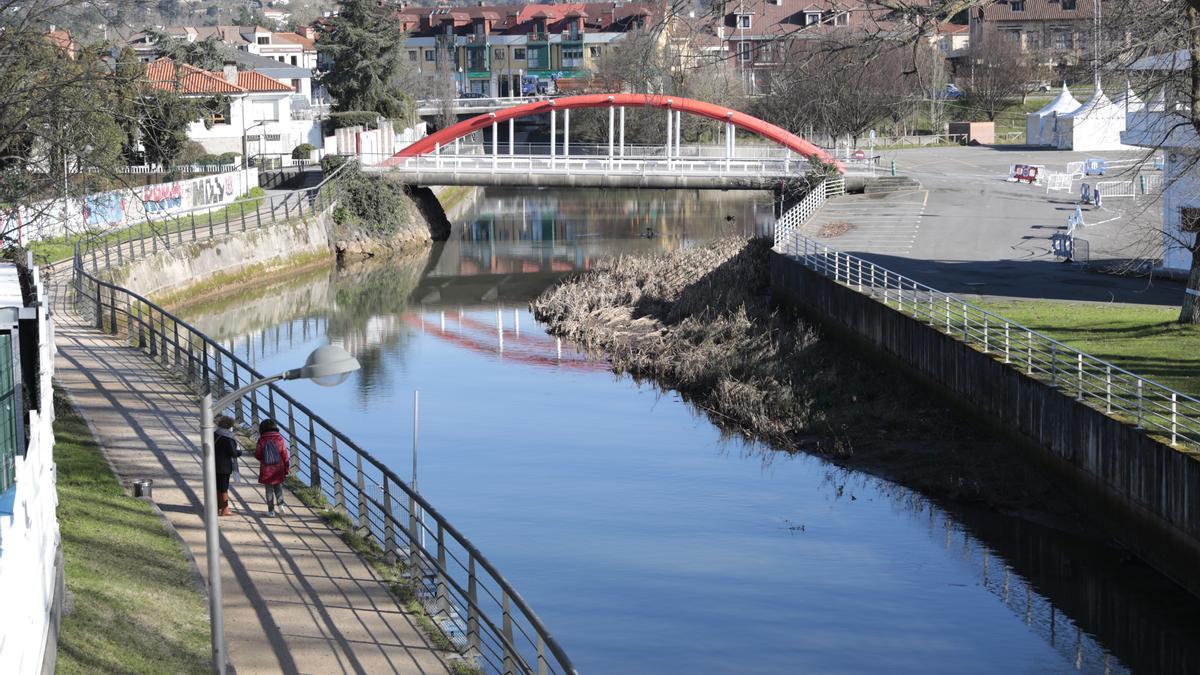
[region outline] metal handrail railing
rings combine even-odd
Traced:
[[[879,301],[1008,364],[1117,419],[1168,439],[1171,445],[1200,446],[1200,400],[1081,351],[1041,333],[873,263],[828,246],[800,234],[799,229],[815,210],[801,202],[784,214],[776,231],[776,250],[821,275]]]
[[[243,425],[270,416],[290,439],[300,478],[321,493],[333,508],[350,518],[359,532],[379,546],[384,553],[404,561],[406,572],[416,589],[416,600],[457,653],[486,673],[577,673],[570,659],[530,607],[490,561],[441,514],[388,467],[275,384],[246,394],[226,410]],[[114,241],[93,239],[78,245],[72,263],[74,302],[80,313],[92,319],[98,329],[117,335],[167,368],[184,375],[195,387],[221,395],[262,377],[258,371],[227,348],[143,296],[88,272],[97,272],[101,255],[107,265],[148,255],[151,250],[132,237]],[[300,205],[308,203],[308,214],[317,214],[336,205],[336,193],[328,180],[316,187],[287,195],[303,215]],[[223,227],[197,228],[192,220],[191,241],[234,230],[232,219]],[[243,230],[268,224],[259,208],[251,217],[244,213],[237,224]]]

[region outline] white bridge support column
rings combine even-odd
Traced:
[[[614,118],[615,112],[613,106],[610,105],[608,112],[608,162],[610,169],[612,166],[614,155]]]
[[[668,169],[671,165],[671,152],[673,133],[672,125],[674,116],[672,110],[668,107],[666,118],[666,138],[665,151]],[[670,101],[668,101],[668,105],[670,105]]]
[[[730,163],[733,157],[735,150],[735,129],[733,124],[727,121],[725,125],[726,155],[726,171],[730,171]]]
[[[564,126],[563,149],[563,156],[565,160],[569,160],[569,145],[570,123],[570,108],[564,110]]]
[[[557,129],[557,119],[556,110],[551,109],[550,128],[550,161],[552,169],[555,165],[555,149]]]
[[[514,140],[515,136],[514,129],[514,118],[510,118],[508,121],[508,136],[509,134],[508,148],[509,152],[507,153],[511,156],[514,155]]]
[[[620,120],[619,129],[619,139],[620,157],[625,158],[625,107],[621,106],[619,110],[619,116]]]
[[[492,113],[493,122],[491,131],[492,135],[492,165],[494,171],[497,168],[498,158],[498,124],[495,120],[495,113]]]
[[[675,131],[674,154],[677,159],[681,157],[681,143],[682,111],[677,110],[675,113]]]

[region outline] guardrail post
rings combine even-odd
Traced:
[[[100,284],[96,281],[95,292],[95,297],[96,325],[97,329],[103,332],[103,309]]]
[[[172,365],[177,367],[180,362],[180,346],[178,328],[178,322],[173,317],[173,351],[174,353]],[[165,320],[165,313],[164,315],[164,322]]]
[[[345,506],[344,489],[342,475],[340,468],[340,454],[338,450],[337,439],[336,435],[331,437],[331,447],[334,487],[334,500],[335,508],[341,513],[345,514]]]
[[[1177,392],[1172,391],[1171,396],[1171,445],[1174,446],[1177,444],[1177,420],[1178,416],[1177,411]]]
[[[1077,353],[1077,400],[1082,401],[1084,398],[1084,376],[1083,353]]]
[[[1137,429],[1143,429],[1143,380],[1138,377],[1137,384]]]
[[[117,262],[118,266],[123,266],[124,262],[123,261],[124,256],[123,251],[122,243],[119,238],[119,232],[115,235],[117,238],[116,252]]]
[[[219,348],[215,348],[214,351],[215,368],[214,368],[216,379],[216,392],[218,397],[226,390],[224,377],[222,356]]]
[[[946,296],[945,301],[945,323],[946,333],[949,335],[951,332],[951,302],[949,296]]]
[[[539,632],[536,643],[538,666],[538,675],[548,675],[549,671],[548,667],[548,663],[545,656],[545,646],[544,639]]]
[[[118,330],[116,308],[116,291],[115,287],[110,287],[109,292],[110,333],[113,335],[118,335]]]
[[[392,508],[392,502],[390,486],[390,480],[386,474],[383,475],[383,497],[384,511],[383,524],[384,530],[383,541],[383,545],[385,560],[388,564],[394,563],[396,546],[395,541],[395,531]]]
[[[479,631],[479,624],[477,604],[477,589],[476,562],[473,554],[469,554],[468,567],[468,599],[467,638],[469,648],[478,651],[480,642]]]
[[[139,350],[144,350],[146,346],[144,323],[142,315],[142,304],[140,301],[136,301],[134,306],[137,308],[138,342],[137,343]]]
[[[1032,375],[1033,371],[1033,361],[1032,357],[1033,353],[1032,338],[1032,332],[1027,330],[1027,375]]]
[[[368,502],[365,489],[365,476],[363,470],[361,453],[355,453],[356,463],[357,514],[357,528],[361,531],[365,531],[367,538],[373,538],[374,536],[370,529],[370,522],[368,516]]]
[[[1051,387],[1057,386],[1057,347],[1056,343],[1051,343]]]
[[[504,667],[506,675],[516,673],[515,662],[514,655],[509,647],[513,642],[513,629],[512,624],[509,593],[502,591],[502,632],[505,638],[506,642],[504,653]]]
[[[244,406],[244,397],[238,397],[234,403],[235,411],[235,415],[238,423],[244,425],[246,421]],[[239,369],[236,357],[230,359],[233,370],[233,379],[230,385],[230,390],[237,390],[240,386],[240,376]]]
[[[208,364],[208,341],[201,341],[201,354],[202,358],[201,363],[204,385],[205,389],[211,392],[212,384],[211,371]]]
[[[1106,413],[1112,413],[1112,373],[1111,366],[1106,366]]]
[[[986,316],[983,323],[983,350],[985,354],[990,353],[989,334],[989,328],[990,322]]]
[[[321,485],[321,479],[318,452],[317,450],[315,428],[311,414],[308,419],[308,440],[309,458],[310,486],[316,488],[320,491]]]

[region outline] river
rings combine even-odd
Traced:
[[[584,673],[1017,672],[1194,672],[1200,665],[1198,603],[1141,565],[1106,547],[994,513],[943,508],[896,485],[801,454],[784,453],[726,436],[676,395],[612,374],[602,358],[584,356],[544,332],[527,311],[527,302],[565,272],[587,268],[606,255],[660,251],[707,241],[722,233],[766,233],[773,220],[769,193],[488,190],[459,222],[450,242],[414,256],[342,270],[317,269],[214,303],[181,309],[183,316],[269,373],[296,365],[313,347],[333,339],[355,352],[364,367],[336,391],[292,382],[286,388],[406,478],[411,474],[412,394],[420,390],[419,490],[490,558],[534,608]]]

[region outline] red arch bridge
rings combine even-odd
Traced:
[[[537,101],[478,115],[431,134],[378,163],[364,162],[366,170],[381,172],[415,185],[441,185],[719,189],[775,188],[812,170],[812,159],[844,171],[846,167],[826,151],[781,128],[744,113],[717,105],[675,96],[639,94],[592,94]],[[663,117],[663,144],[652,146],[636,146],[625,143],[626,109],[660,109]],[[570,142],[571,111],[577,109],[607,109],[607,143],[585,145]],[[683,113],[713,120],[719,123],[721,144],[682,146],[680,131]],[[514,123],[517,119],[549,114],[550,142],[539,145],[515,144]],[[771,143],[738,144],[737,129],[757,136]],[[475,133],[490,131],[490,142],[464,142]],[[500,142],[501,125],[507,125],[507,141]]]

